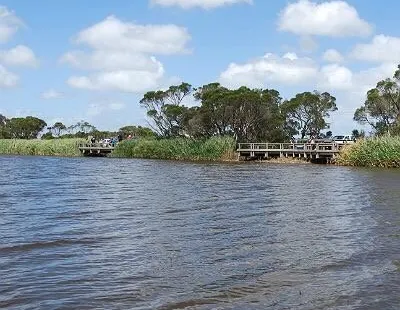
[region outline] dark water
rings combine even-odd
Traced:
[[[0,308],[11,309],[400,309],[400,170],[371,170],[309,165],[223,164],[199,164],[163,161],[21,157],[0,157]]]

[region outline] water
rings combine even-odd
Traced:
[[[199,164],[180,162],[83,158],[0,157],[0,308],[9,309],[398,309],[400,305],[400,170],[372,170],[310,165],[233,164]]]

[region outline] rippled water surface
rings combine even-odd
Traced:
[[[312,165],[235,164],[212,164],[159,161],[80,158],[0,157],[0,308],[11,309],[400,309],[400,170],[371,170]]]

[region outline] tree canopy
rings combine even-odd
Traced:
[[[395,72],[393,78],[389,78],[378,82],[375,88],[370,89],[367,93],[367,98],[363,105],[354,112],[354,120],[363,125],[368,124],[374,129],[377,134],[391,133],[398,134],[400,133],[400,64]]]

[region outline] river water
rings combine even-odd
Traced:
[[[400,309],[400,170],[374,170],[315,165],[233,164],[81,158],[21,157],[0,157],[0,308],[9,309]]]

